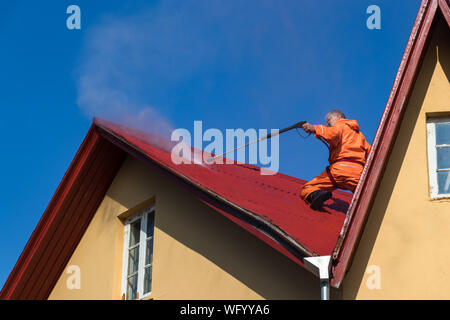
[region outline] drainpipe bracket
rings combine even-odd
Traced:
[[[331,256],[329,255],[327,256],[322,256],[308,257],[304,258],[304,263],[307,268],[320,278],[320,280],[329,280],[330,273],[331,269]]]

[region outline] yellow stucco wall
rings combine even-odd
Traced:
[[[435,31],[401,124],[400,130],[374,202],[371,212],[353,263],[343,283],[343,298],[351,299],[450,299],[450,199],[442,200],[431,200],[429,194],[426,124],[427,116],[447,115],[450,110],[450,35],[448,27],[441,22]],[[377,278],[380,286],[377,290]]]
[[[130,156],[121,168],[68,264],[79,266],[81,273],[81,289],[68,289],[66,283],[71,275],[65,272],[60,277],[49,298],[54,299],[120,299],[121,285],[123,238],[123,225],[118,216],[146,200],[155,198],[155,223],[152,298],[157,299],[314,299],[320,298],[319,280],[263,242],[196,199],[182,187],[157,171],[149,168]]]

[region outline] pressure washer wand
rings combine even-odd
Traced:
[[[264,140],[269,139],[280,134],[293,129],[300,128],[306,123],[306,121],[302,121],[293,125],[280,130],[274,134],[270,133],[267,135],[256,140],[250,142],[246,144],[233,149],[219,155],[214,156],[207,159],[207,163],[209,163],[213,162],[216,158],[221,157],[227,154],[235,151],[253,144]]]

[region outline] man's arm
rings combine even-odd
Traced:
[[[328,127],[321,125],[314,125],[307,123],[306,123],[302,126],[303,130],[309,133],[314,133],[317,138],[321,137],[322,138],[329,143],[335,143],[340,139],[341,135],[341,131],[338,127],[334,126],[332,127]]]
[[[304,124],[303,124],[302,128],[305,132],[310,133],[315,133],[314,125],[308,124],[310,123],[306,123]]]

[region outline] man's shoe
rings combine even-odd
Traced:
[[[332,193],[329,191],[317,190],[310,194],[307,198],[307,199],[310,203],[310,208],[314,210],[317,210],[322,207],[323,203],[332,197]]]

